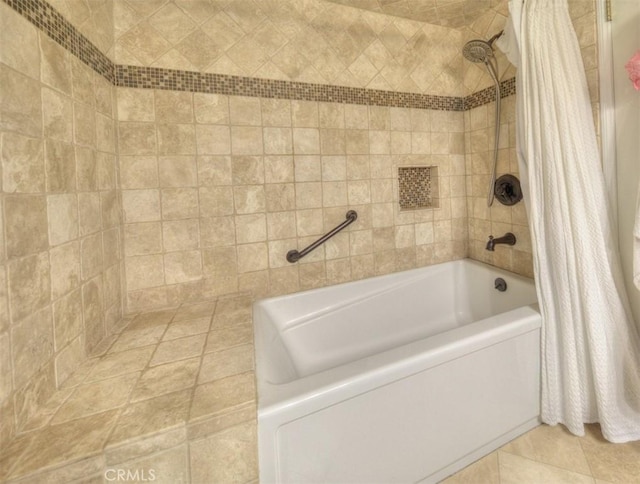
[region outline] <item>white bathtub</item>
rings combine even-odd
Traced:
[[[470,260],[463,260],[261,301],[254,304],[254,316],[258,395],[258,433],[260,479],[261,483],[382,483],[437,482],[539,424],[539,336],[541,321],[532,280]],[[505,292],[496,291],[493,281],[500,276],[509,285]]]

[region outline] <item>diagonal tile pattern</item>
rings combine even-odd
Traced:
[[[189,473],[194,482],[243,482],[257,479],[256,402],[251,316],[251,298],[244,293],[214,300],[136,315],[101,357],[94,358],[76,372],[26,428],[32,429],[21,434],[0,454],[0,479],[12,481],[25,478],[32,482],[69,482],[75,479],[101,478],[109,468],[156,469],[165,482],[181,482]],[[613,445],[603,439],[598,425],[588,425],[585,437],[572,436],[562,427],[541,425],[443,481],[447,484],[477,483],[490,484],[636,483],[640,474],[640,442]],[[157,338],[147,339],[136,335],[152,330],[158,333]]]
[[[618,483],[631,484],[640,482],[640,441],[623,444],[613,444],[604,440],[597,424],[586,425],[586,434],[583,438],[572,435],[562,425],[554,426],[541,425],[445,480],[443,484],[479,483],[486,484],[582,484],[597,484]]]
[[[432,24],[458,28],[472,23],[475,18],[491,8],[495,2],[488,0],[326,0],[334,3],[351,6],[374,12],[421,21]]]
[[[450,27],[459,22],[440,21],[429,24],[420,18],[402,18],[384,11],[370,11],[320,0],[299,1],[295,0],[239,0],[190,2],[177,0],[154,2],[141,2],[134,0],[114,0],[115,38],[115,62],[127,65],[165,68],[283,80],[418,93],[462,95],[461,56],[462,31]],[[478,9],[467,8],[467,14]],[[451,7],[440,6],[442,12]],[[478,0],[484,6],[487,1]]]
[[[223,467],[228,477],[237,473],[250,480],[257,479],[255,431],[255,389],[251,308],[252,299],[247,294],[236,294],[221,299],[182,305],[173,309],[143,313],[128,318],[130,322],[104,351],[103,355],[91,359],[77,371],[29,423],[26,431],[16,437],[0,454],[0,480],[12,482],[26,477],[29,482],[68,482],[78,479],[102,478],[116,463],[118,468],[138,468],[157,469],[161,482],[184,482],[180,476],[197,475],[214,475]],[[243,446],[247,459],[232,465],[215,459],[189,462],[187,448],[195,455],[212,445],[217,448],[221,459],[226,460],[237,446]],[[220,443],[229,446],[230,454],[219,447]]]

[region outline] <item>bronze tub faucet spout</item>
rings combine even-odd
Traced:
[[[516,238],[514,234],[509,232],[503,236],[498,238],[494,238],[491,234],[486,246],[486,250],[491,251],[495,251],[495,245],[501,244],[505,244],[513,246],[516,242]]]

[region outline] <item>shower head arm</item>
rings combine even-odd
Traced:
[[[505,30],[502,30],[488,40],[487,43],[492,46],[495,41],[503,35],[504,31]]]

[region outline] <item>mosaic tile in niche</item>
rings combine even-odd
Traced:
[[[437,188],[437,167],[433,166],[403,166],[398,168],[399,204],[401,210],[412,210],[438,207]]]

